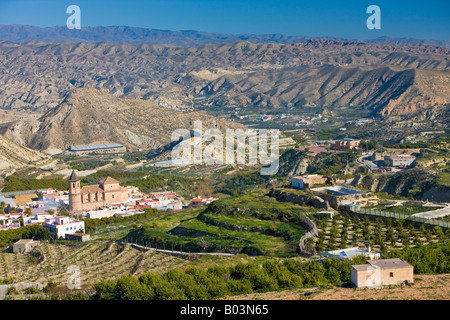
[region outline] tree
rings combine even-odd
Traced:
[[[60,205],[59,207],[58,205],[57,211],[59,216],[69,216],[69,210],[67,206],[65,205]]]
[[[371,223],[370,220],[371,219],[367,216],[365,216],[364,223],[363,225],[365,225],[363,226],[369,228]]]
[[[24,213],[27,217],[32,215],[32,212],[31,207],[30,209],[29,207],[25,209]]]
[[[332,235],[331,235],[328,242],[328,246],[330,249],[331,250],[335,250],[336,248],[336,238]]]
[[[210,297],[205,286],[200,284],[195,281],[193,276],[186,273],[178,269],[172,269],[165,274],[165,278],[173,285],[181,289],[188,300],[202,300],[209,299]]]
[[[391,245],[395,243],[395,239],[394,234],[392,227],[388,226],[386,232],[385,236],[386,240],[387,241],[391,243]]]
[[[395,227],[398,233],[401,233],[403,230],[403,225],[405,221],[404,219],[396,219],[395,222]]]
[[[433,229],[433,233],[440,239],[444,239],[445,237],[445,235],[440,226],[435,226]]]
[[[309,237],[308,239],[307,237],[306,244],[308,246],[313,246],[314,244],[314,239],[313,237]]]
[[[422,246],[422,242],[419,236],[416,234],[414,237],[413,242],[415,245],[419,247]]]
[[[6,292],[6,295],[15,295],[19,294],[19,293],[16,288],[17,287],[11,286],[9,287],[8,288]]]
[[[428,243],[432,243],[433,239],[433,237],[432,232],[428,229],[427,229],[424,234],[426,238]]]
[[[392,227],[392,220],[393,219],[389,218],[387,220],[386,218],[385,224],[387,228]]]
[[[348,237],[348,233],[347,228],[343,227],[345,228],[342,231],[341,237],[341,241],[340,248],[342,249],[346,247],[347,245]]]
[[[337,237],[339,233],[339,229],[338,229],[337,225],[333,225],[330,230],[330,236],[332,236],[336,238]]]
[[[114,281],[110,279],[102,279],[102,280],[94,285],[96,292],[100,297],[100,299],[103,295],[108,294],[114,293],[115,289],[115,285],[116,286]]]
[[[316,248],[317,252],[323,252],[324,250],[324,244],[322,240],[321,242],[320,238],[316,245]]]
[[[425,224],[421,224],[419,230],[422,234],[425,234],[426,233],[426,229]]]
[[[327,277],[329,282],[332,283],[338,283],[340,279],[340,275],[339,271],[332,267],[330,267],[330,269],[328,271],[328,275]]]
[[[154,295],[154,291],[150,288],[145,285],[140,283],[138,279],[137,279],[131,275],[123,275],[118,279],[116,284],[115,293],[119,294],[123,300],[148,300],[152,299]]]

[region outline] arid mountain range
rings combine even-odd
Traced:
[[[429,46],[419,43],[404,45],[388,43],[368,43],[360,41],[307,40],[293,44],[261,43],[240,42],[229,44],[219,44],[196,47],[177,47],[166,45],[141,45],[98,43],[55,43],[33,42],[17,44],[0,40],[0,108],[50,109],[59,105],[73,89],[83,87],[96,88],[119,97],[152,100],[163,103],[191,106],[195,97],[203,97],[202,103],[208,105],[266,106],[276,108],[288,105],[300,108],[304,106],[331,106],[338,107],[346,105],[367,108],[377,115],[405,114],[450,102],[449,69],[449,49]]]
[[[44,28],[35,26],[25,25],[0,25],[0,40],[23,43],[32,41],[55,42],[69,42],[73,43],[88,42],[100,42],[124,44],[146,44],[150,45],[161,44],[167,44],[177,46],[189,47],[210,44],[233,43],[243,41],[247,41],[253,43],[279,43],[288,44],[301,42],[307,40],[338,40],[342,41],[353,40],[333,37],[324,37],[290,36],[282,34],[234,34],[212,33],[190,30],[175,31],[123,26],[96,26],[94,27],[84,26],[79,30],[70,30],[65,26],[57,26]],[[427,45],[446,48],[450,48],[450,41],[406,38],[393,38],[386,36],[374,39],[366,40],[366,42],[377,43],[391,43],[405,45],[419,43]]]
[[[70,145],[78,145],[113,142],[120,143],[132,151],[141,148],[146,150],[155,149],[170,143],[172,133],[177,129],[193,129],[195,120],[201,121],[203,130],[210,128],[216,128],[222,131],[226,128],[245,128],[240,124],[219,119],[208,115],[202,112],[185,112],[173,110],[159,106],[151,101],[119,98],[92,88],[79,88],[72,91],[61,104],[50,110],[40,118],[35,120],[21,120],[0,124],[0,134],[17,144],[40,150],[51,155],[65,151]]]

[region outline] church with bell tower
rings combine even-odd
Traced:
[[[118,181],[108,176],[108,177],[100,181],[99,185],[90,185],[81,187],[81,183],[73,169],[73,171],[68,181],[69,187],[69,211],[72,212],[89,211],[98,209],[108,204],[116,204],[126,202],[128,199],[128,192],[126,188],[120,186]]]

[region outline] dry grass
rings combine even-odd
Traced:
[[[247,294],[223,298],[226,300],[298,300],[302,299],[321,300],[450,300],[450,274],[443,274],[441,275],[419,275],[415,276],[415,283],[410,287],[393,286],[380,289],[368,289],[358,290],[354,288],[332,287],[324,289],[320,288],[296,289],[282,291]]]

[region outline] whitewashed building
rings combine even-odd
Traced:
[[[47,212],[38,212],[36,211],[32,217],[23,216],[23,224],[26,225],[32,225],[41,223],[45,223],[47,219],[54,219],[55,217],[54,215],[50,214]]]
[[[84,221],[80,221],[69,217],[63,216],[59,216],[52,219],[47,219],[43,226],[49,230],[52,236],[65,238],[67,234],[73,234],[81,232],[85,233],[85,225]]]
[[[367,257],[371,259],[372,260],[381,258],[380,257],[380,253],[371,251],[371,249],[368,250],[357,247],[352,247],[354,248],[349,248],[336,250],[325,252],[323,252],[319,254],[321,258],[337,258],[341,260],[351,260],[356,256],[360,256],[362,255]]]

